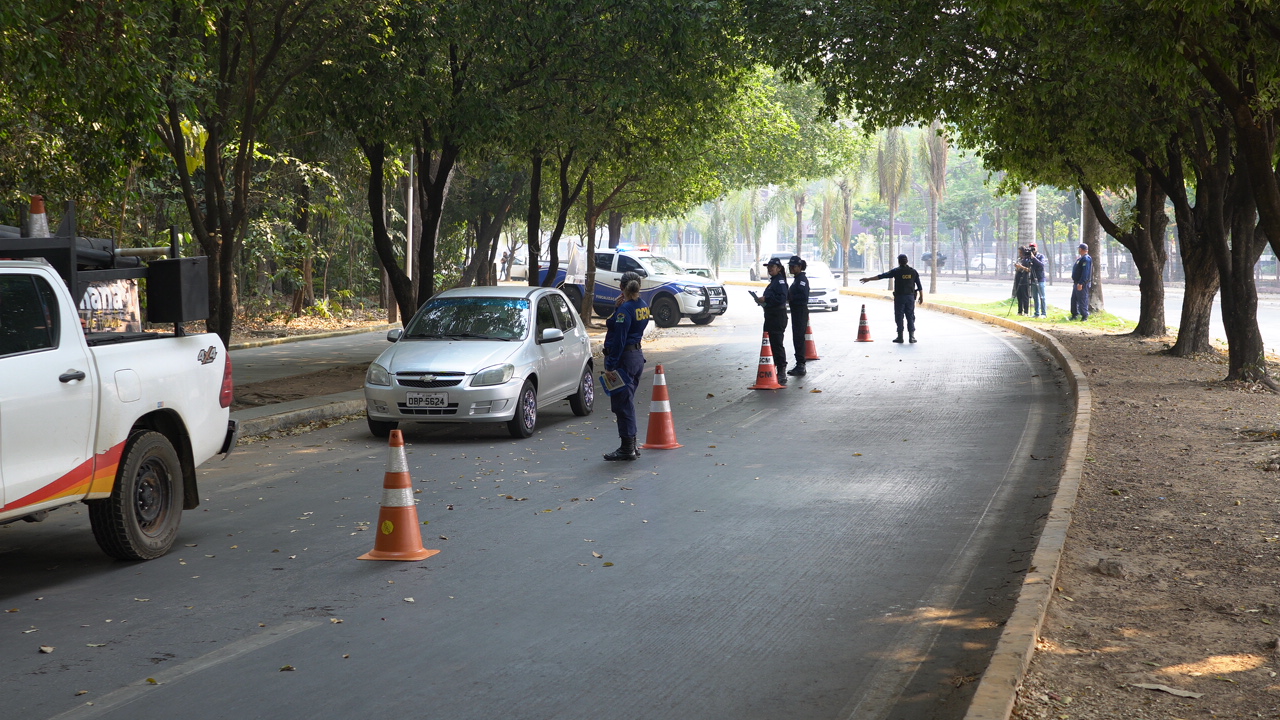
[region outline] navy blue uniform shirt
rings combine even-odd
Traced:
[[[616,368],[626,345],[639,345],[650,318],[650,310],[643,300],[638,298],[623,303],[615,309],[606,322],[607,332],[604,344],[605,368],[611,370]]]
[[[788,301],[792,308],[799,308],[803,309],[808,307],[809,297],[809,288],[806,275],[802,272],[797,274],[793,275],[789,290]]]
[[[894,278],[894,295],[914,295],[918,289],[923,294],[923,288],[917,271],[909,266],[901,265],[893,269],[870,279],[874,280],[890,278]]]

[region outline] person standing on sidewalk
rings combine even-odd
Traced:
[[[804,272],[808,263],[796,254],[789,258],[788,265],[792,278],[788,291],[788,300],[790,311],[795,365],[787,374],[793,376],[802,376],[806,374],[806,354],[805,349],[809,318],[809,283]]]
[[[1078,246],[1079,255],[1072,269],[1072,278],[1073,286],[1071,298],[1071,320],[1076,320],[1078,315],[1081,321],[1088,320],[1089,312],[1089,299],[1092,276],[1092,259],[1088,252],[1088,245],[1081,242]]]
[[[780,258],[772,258],[765,265],[770,277],[769,284],[762,295],[756,302],[764,308],[764,330],[769,339],[778,382],[784,385],[788,382],[785,372],[787,365],[787,357],[784,338],[788,320],[787,315],[788,287]]]
[[[621,443],[618,449],[603,456],[606,461],[633,461],[639,457],[637,449],[637,427],[634,403],[634,394],[643,373],[645,361],[640,345],[642,337],[650,318],[650,309],[640,297],[641,277],[633,272],[626,272],[620,279],[621,292],[615,309],[606,322],[607,331],[603,349],[605,373],[616,371],[624,385],[609,392],[611,410],[615,413]]]
[[[1018,247],[1019,256],[1014,265],[1014,274],[1013,295],[1017,301],[1019,317],[1029,314],[1031,293],[1032,273],[1029,260],[1030,250],[1025,247]]]
[[[1034,305],[1034,317],[1045,317],[1047,313],[1047,306],[1045,292],[1045,257],[1038,253],[1037,246],[1034,242],[1028,245],[1030,253],[1029,262],[1032,273],[1032,283],[1031,288]]]
[[[903,343],[904,317],[911,344],[917,342],[915,334],[915,318],[914,307],[918,298],[918,303],[923,303],[923,288],[917,271],[908,265],[909,258],[904,253],[896,257],[900,266],[879,275],[860,279],[861,283],[888,278],[894,278],[894,297],[895,319],[898,333],[893,342]]]

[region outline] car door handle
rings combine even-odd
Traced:
[[[69,370],[59,376],[60,382],[65,383],[78,380],[84,380],[86,376],[83,371],[75,370]]]

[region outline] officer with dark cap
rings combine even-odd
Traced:
[[[804,271],[807,267],[807,262],[797,255],[792,255],[787,262],[792,279],[788,291],[788,301],[790,309],[795,365],[787,374],[794,376],[802,376],[806,374],[806,355],[805,348],[809,317],[809,284]]]
[[[641,339],[650,319],[650,307],[640,298],[641,276],[634,272],[626,272],[620,278],[620,293],[614,310],[606,321],[607,331],[603,349],[605,370],[617,372],[624,384],[609,393],[611,408],[616,417],[621,444],[618,449],[603,456],[606,461],[632,461],[638,458],[636,415],[634,405],[634,394],[644,370],[645,359],[640,348]]]
[[[781,260],[773,257],[765,265],[770,277],[770,281],[762,296],[756,300],[764,308],[764,331],[768,334],[778,382],[785,385],[787,381],[785,372],[787,364],[787,357],[784,336],[787,325],[788,288]]]
[[[1087,244],[1081,242],[1078,246],[1079,255],[1072,268],[1072,291],[1070,301],[1071,320],[1088,320],[1089,314],[1089,302],[1092,279],[1092,269],[1093,263]]]
[[[861,283],[888,278],[894,278],[894,295],[895,319],[898,333],[893,342],[903,343],[903,326],[905,317],[910,343],[917,342],[915,334],[915,318],[914,307],[918,296],[919,302],[923,304],[923,288],[917,271],[908,265],[909,258],[904,253],[897,256],[899,266],[880,275],[860,279]]]

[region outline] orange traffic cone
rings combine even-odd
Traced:
[[[805,336],[805,355],[804,360],[807,362],[820,360],[813,337],[811,325],[807,325]]]
[[[862,305],[862,306],[857,337],[856,342],[872,342],[866,315],[865,304]]]
[[[419,561],[436,554],[439,550],[425,549],[422,543],[420,530],[404,448],[403,436],[400,430],[393,430],[390,435],[389,453],[384,480],[383,492],[374,549],[358,558],[365,560]]]
[[[651,409],[646,440],[640,447],[646,449],[672,449],[683,447],[677,441],[663,366],[657,364],[655,374],[654,383],[651,399]]]
[[[767,330],[763,336],[762,346],[759,361],[756,383],[748,389],[782,389],[786,387],[778,383],[776,368],[774,364]]]
[[[50,236],[44,199],[41,195],[33,195],[31,198],[28,227],[28,237],[37,238],[44,238]]]

